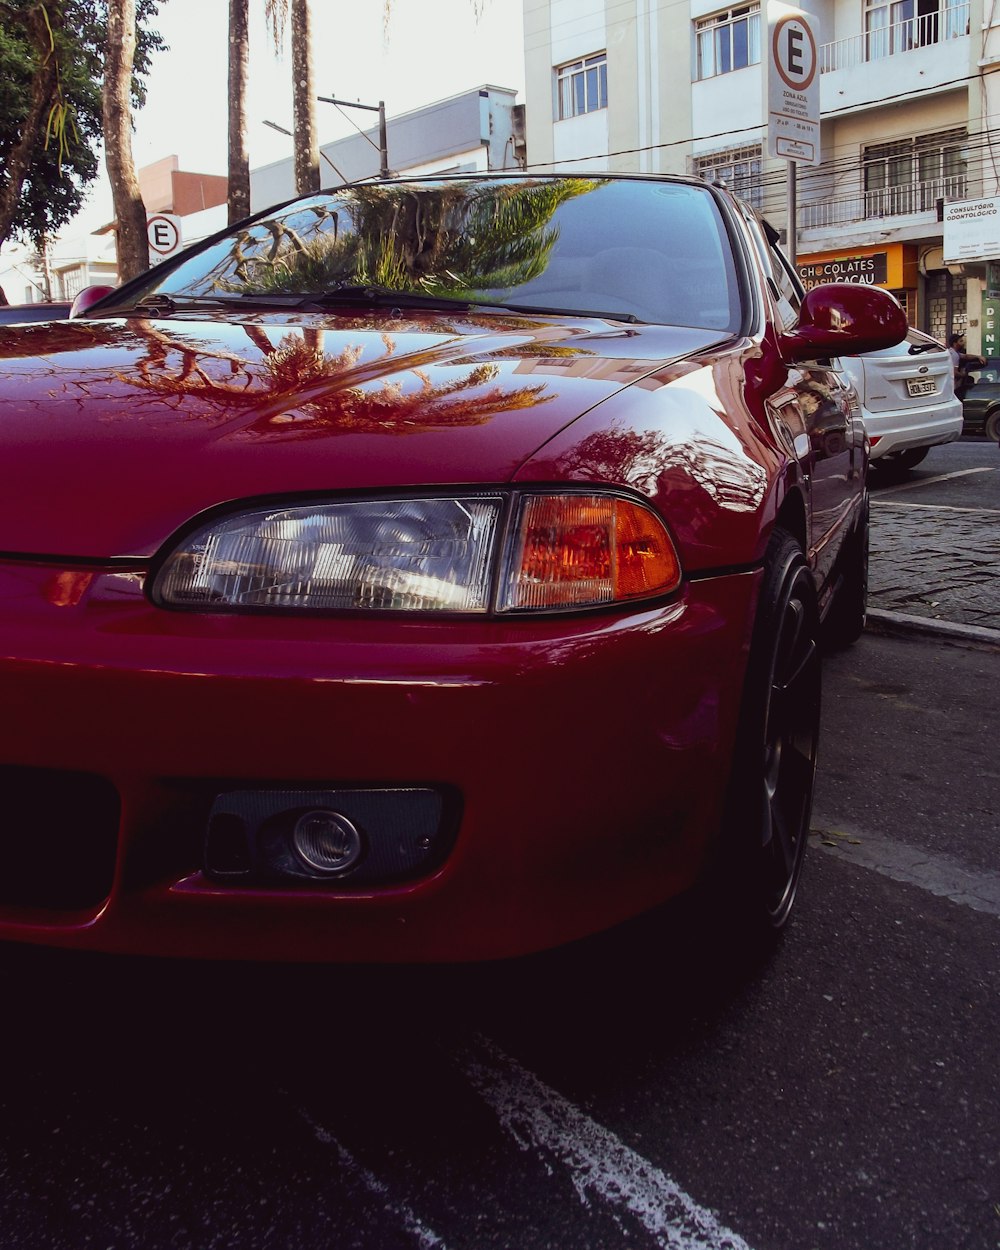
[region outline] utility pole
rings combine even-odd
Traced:
[[[380,177],[386,177],[390,175],[387,146],[387,127],[384,101],[379,101],[377,105],[369,105],[356,102],[349,102],[330,97],[316,97],[319,101],[332,104],[340,108],[349,108],[360,109],[377,113],[379,118],[379,143],[377,147],[380,159]],[[358,127],[360,133],[375,147],[368,135]]]

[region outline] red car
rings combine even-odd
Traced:
[[[428,961],[499,958],[563,943],[649,909],[718,868],[745,923],[779,930],[792,907],[808,826],[819,712],[820,642],[849,643],[864,625],[867,546],[866,447],[856,399],[834,358],[898,343],[907,328],[898,304],[878,289],[834,285],[804,294],[765,225],[723,189],[683,178],[487,176],[367,182],[272,209],[182,254],[64,323],[1,330],[0,677],[3,687],[0,939],[115,952],[334,961]]]

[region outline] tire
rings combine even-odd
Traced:
[[[776,529],[769,545],[748,663],[723,835],[720,878],[727,927],[736,927],[745,940],[770,942],[787,925],[795,901],[810,824],[819,728],[821,681],[819,626],[814,583],[800,546],[787,531]]]
[[[838,580],[833,601],[822,626],[823,646],[828,651],[842,650],[850,646],[860,638],[865,627],[867,611],[870,536],[870,508],[868,495],[866,491],[859,521],[845,543],[838,561],[837,574]]]
[[[918,447],[890,454],[872,461],[871,468],[885,477],[905,477],[908,472],[922,462],[929,453],[930,447]]]
[[[995,442],[1000,442],[1000,409],[995,409],[988,414],[984,424],[984,432],[987,438]]]

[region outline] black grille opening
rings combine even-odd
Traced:
[[[221,812],[212,815],[208,825],[205,846],[205,866],[210,875],[221,877],[240,877],[248,875],[252,866],[247,824],[239,815]]]
[[[0,766],[0,904],[74,910],[94,907],[107,899],[113,885],[120,815],[120,799],[114,786],[104,778],[91,774],[49,769]]]

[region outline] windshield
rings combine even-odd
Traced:
[[[139,298],[318,298],[357,297],[359,287],[467,303],[632,317],[642,321],[733,331],[740,325],[740,300],[730,242],[709,188],[675,182],[592,178],[492,178],[454,180],[370,182],[303,199],[263,215],[202,248],[144,288]]]

